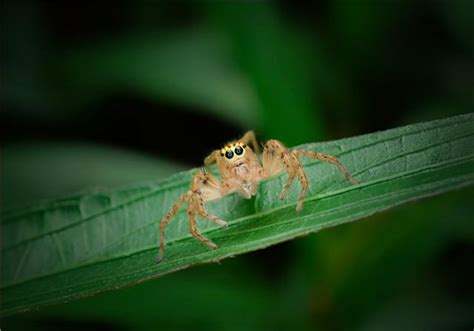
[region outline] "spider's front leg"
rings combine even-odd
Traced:
[[[200,171],[194,175],[192,180],[191,189],[181,196],[175,203],[168,214],[160,221],[160,245],[158,259],[158,263],[164,258],[165,236],[165,231],[166,227],[183,204],[184,203],[188,203],[188,216],[189,230],[194,237],[209,247],[214,249],[218,246],[198,232],[196,221],[196,214],[226,228],[228,223],[206,212],[204,204],[206,201],[218,199],[227,194],[226,186],[221,183],[217,178],[204,171]]]
[[[351,176],[347,170],[342,165],[334,156],[324,154],[317,152],[300,149],[290,151],[280,142],[276,140],[269,140],[265,145],[262,160],[263,166],[267,177],[271,177],[284,170],[288,171],[289,178],[286,184],[283,188],[280,194],[280,199],[283,199],[296,176],[297,176],[301,184],[301,190],[298,199],[296,210],[299,211],[302,209],[304,197],[308,188],[308,182],[307,177],[300,163],[299,157],[303,156],[334,164],[346,177],[352,184],[360,183]]]

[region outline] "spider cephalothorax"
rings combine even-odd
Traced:
[[[303,204],[304,196],[308,188],[308,180],[299,160],[301,156],[309,157],[334,164],[346,177],[350,181],[354,184],[359,183],[346,170],[334,156],[301,149],[289,150],[280,142],[276,140],[270,140],[266,142],[262,155],[259,157],[259,146],[253,132],[249,131],[240,139],[229,143],[220,149],[211,153],[204,161],[206,168],[215,162],[220,173],[221,179],[217,178],[204,169],[194,174],[191,183],[191,189],[181,196],[160,224],[161,235],[160,240],[159,260],[163,259],[164,253],[165,227],[185,201],[188,205],[189,229],[193,236],[211,248],[218,248],[214,243],[199,233],[196,226],[196,216],[198,215],[222,226],[227,226],[226,222],[206,212],[204,203],[211,200],[219,199],[232,192],[238,192],[243,198],[249,198],[256,193],[257,184],[263,179],[271,177],[286,170],[289,176],[288,181],[280,193],[280,199],[283,199],[291,184],[297,176],[301,184],[301,189],[298,199],[296,210],[301,211]]]

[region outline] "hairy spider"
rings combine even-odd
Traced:
[[[331,163],[337,166],[350,182],[354,184],[359,183],[348,172],[334,156],[301,149],[289,150],[278,140],[270,140],[265,143],[261,161],[259,157],[259,146],[253,131],[248,131],[242,138],[228,143],[223,148],[213,151],[204,161],[206,168],[215,162],[219,170],[222,181],[203,169],[194,174],[191,184],[191,188],[177,200],[168,214],[161,221],[160,226],[161,234],[158,261],[162,260],[164,256],[165,234],[166,227],[183,203],[188,203],[189,229],[192,235],[210,248],[215,249],[217,245],[199,233],[196,224],[196,216],[198,215],[224,227],[228,227],[226,222],[206,212],[204,202],[219,199],[233,192],[237,192],[243,197],[248,199],[255,195],[258,182],[266,178],[272,177],[284,170],[288,172],[289,177],[279,196],[283,200],[296,175],[301,185],[301,189],[297,202],[296,211],[301,211],[305,194],[308,188],[308,180],[299,160],[299,157],[303,156]]]

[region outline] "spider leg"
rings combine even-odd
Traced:
[[[306,175],[303,170],[299,160],[296,155],[291,152],[280,142],[276,140],[269,140],[265,145],[262,160],[263,167],[267,177],[271,177],[279,173],[285,169],[288,173],[289,177],[287,182],[280,194],[280,199],[284,199],[287,192],[297,175],[301,185],[301,190],[298,199],[296,211],[302,210],[303,200],[308,188],[308,181]]]
[[[226,227],[229,225],[224,221],[214,216],[209,214],[205,209],[204,203],[207,201],[217,199],[227,194],[227,186],[219,181],[219,180],[207,172],[203,171],[195,175],[195,179],[193,182],[193,186],[195,190],[195,194],[193,196],[194,209],[196,210],[197,214],[221,226]],[[198,188],[200,184],[202,184],[200,189]]]
[[[204,160],[204,164],[206,168],[210,168],[208,167],[215,162],[216,162],[216,159],[217,155],[221,152],[218,150],[214,150],[212,153],[207,156]]]
[[[257,142],[257,140],[254,132],[252,131],[248,131],[238,140],[241,142],[245,144],[246,145],[250,145],[250,143],[252,147],[254,152],[258,155],[260,153],[259,150],[259,145]]]
[[[226,228],[228,227],[228,223],[224,221],[213,215],[211,215],[206,211],[202,205],[198,205],[200,206],[197,209],[197,214],[201,216],[221,226]]]
[[[298,157],[303,156],[315,159],[326,162],[328,162],[337,166],[340,172],[344,174],[347,179],[353,184],[357,184],[360,182],[359,181],[352,177],[349,173],[342,165],[337,159],[337,158],[331,155],[324,154],[317,152],[299,149],[291,152]]]
[[[172,219],[179,209],[184,202],[188,202],[192,195],[192,191],[188,191],[179,198],[175,203],[170,211],[166,216],[166,217],[161,220],[160,225],[160,242],[159,249],[158,262],[162,260],[164,256],[165,233],[165,230],[167,225]]]
[[[196,217],[194,208],[192,204],[189,204],[188,210],[189,224],[189,229],[192,235],[197,239],[212,249],[216,249],[217,245],[201,234],[199,232],[197,228],[196,221]]]
[[[194,175],[192,180],[191,189],[180,197],[175,203],[169,213],[161,220],[160,227],[160,245],[158,258],[158,262],[162,260],[164,256],[165,238],[165,228],[185,201],[188,205],[189,230],[193,236],[211,248],[215,248],[218,246],[198,232],[196,221],[196,214],[197,214],[213,222],[225,227],[227,223],[214,216],[207,213],[203,204],[207,201],[218,199],[229,193],[228,186],[221,182],[215,177],[205,171],[199,171]]]
[[[281,201],[282,200],[283,200],[287,193],[292,183],[296,176],[296,172],[291,172],[293,173],[289,173],[289,178],[287,182],[280,193],[279,197]]]

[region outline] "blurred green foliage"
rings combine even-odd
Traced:
[[[321,139],[338,138],[471,111],[474,105],[473,1],[437,1],[351,2],[330,0],[304,5],[287,1],[237,4],[216,2],[152,3],[148,1],[120,1],[113,4],[80,4],[3,0],[1,14],[1,70],[2,74],[0,132],[2,141],[1,168],[2,207],[63,195],[92,186],[117,186],[137,180],[156,179],[200,162],[207,152],[246,129],[255,128],[262,137],[280,139],[289,145]],[[1,320],[2,329],[45,330],[71,328],[135,330],[156,329],[255,329],[368,330],[471,329],[473,324],[473,265],[472,188],[403,207],[354,224],[344,226],[217,265],[200,267],[130,288]]]
[[[166,177],[176,172],[184,169],[181,165],[171,162],[157,159],[130,151],[92,144],[51,142],[42,142],[10,144],[3,149],[3,195],[2,204],[4,208],[8,209],[34,201],[38,201],[57,196],[67,195],[87,188],[116,187],[147,180]]]

